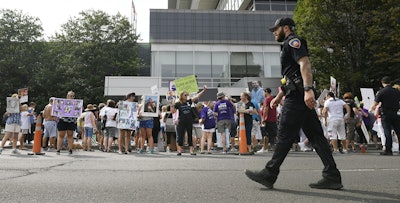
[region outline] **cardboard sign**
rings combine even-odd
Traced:
[[[142,100],[141,107],[142,105],[140,112],[142,116],[151,117],[157,117],[158,115],[159,108],[158,107],[160,102],[159,97],[158,95],[143,95],[144,99]]]
[[[374,104],[375,96],[374,92],[372,88],[360,88],[361,93],[362,97],[362,100],[364,104],[364,108],[369,109],[370,109],[370,107]]]
[[[175,88],[176,86],[177,95],[180,95],[181,92],[186,91],[189,93],[197,93],[199,90],[198,86],[197,81],[194,75],[190,75],[192,76],[189,76],[181,78],[174,80]]]
[[[20,88],[22,89],[18,89],[18,94],[20,98],[20,102],[21,104],[23,103],[27,103],[28,101],[28,88]]]
[[[83,104],[83,100],[70,99],[60,98],[54,98],[53,101],[51,114],[52,116],[61,117],[73,117],[78,118],[82,114]]]

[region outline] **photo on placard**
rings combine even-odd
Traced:
[[[138,112],[137,113],[138,107],[138,103],[136,102],[122,101],[119,102],[118,111],[118,117],[117,128],[122,129],[136,130],[136,124]]]
[[[158,112],[159,100],[159,96],[157,95],[145,95],[143,96],[142,105],[141,112],[142,116],[156,117],[158,116]]]
[[[62,98],[54,98],[53,101],[52,111],[51,114],[52,116],[63,117],[74,117],[78,118],[82,114],[83,104],[83,100],[68,99]]]
[[[19,113],[20,111],[20,102],[19,98],[13,97],[7,97],[7,102],[6,111],[10,113]]]

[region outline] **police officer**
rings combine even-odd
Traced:
[[[312,84],[313,80],[306,41],[300,38],[294,33],[295,27],[295,22],[290,18],[281,18],[276,21],[274,26],[269,29],[273,34],[277,42],[282,42],[280,59],[282,67],[281,72],[286,81],[282,80],[283,85],[280,92],[271,102],[272,107],[278,105],[284,95],[286,96],[280,120],[277,137],[279,138],[272,158],[261,171],[246,170],[245,173],[248,178],[265,186],[270,189],[272,189],[280,170],[280,167],[288,153],[293,143],[299,135],[300,128],[302,128],[308,139],[312,144],[324,165],[322,173],[323,178],[319,181],[308,185],[313,188],[324,189],[339,189],[343,187],[340,173],[333,158],[329,145],[323,133],[322,127],[315,110],[316,101]]]
[[[371,106],[370,111],[374,110],[378,103],[381,103],[381,119],[384,132],[386,139],[385,147],[386,147],[385,151],[384,151],[379,154],[383,155],[393,155],[392,148],[392,136],[391,134],[392,128],[400,139],[400,116],[398,113],[400,102],[400,92],[396,89],[391,86],[391,81],[390,77],[386,76],[381,79],[382,86],[385,87],[379,91],[376,97],[373,105]]]

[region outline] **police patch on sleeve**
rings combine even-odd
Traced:
[[[297,49],[301,47],[301,42],[298,38],[294,38],[290,40],[288,44],[292,47]]]

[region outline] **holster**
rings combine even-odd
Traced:
[[[286,84],[282,85],[281,88],[285,95],[287,95],[291,93],[289,92],[296,91],[300,92],[300,93],[304,91],[304,87],[302,78],[300,77],[298,77],[293,79],[287,78],[286,79]]]

